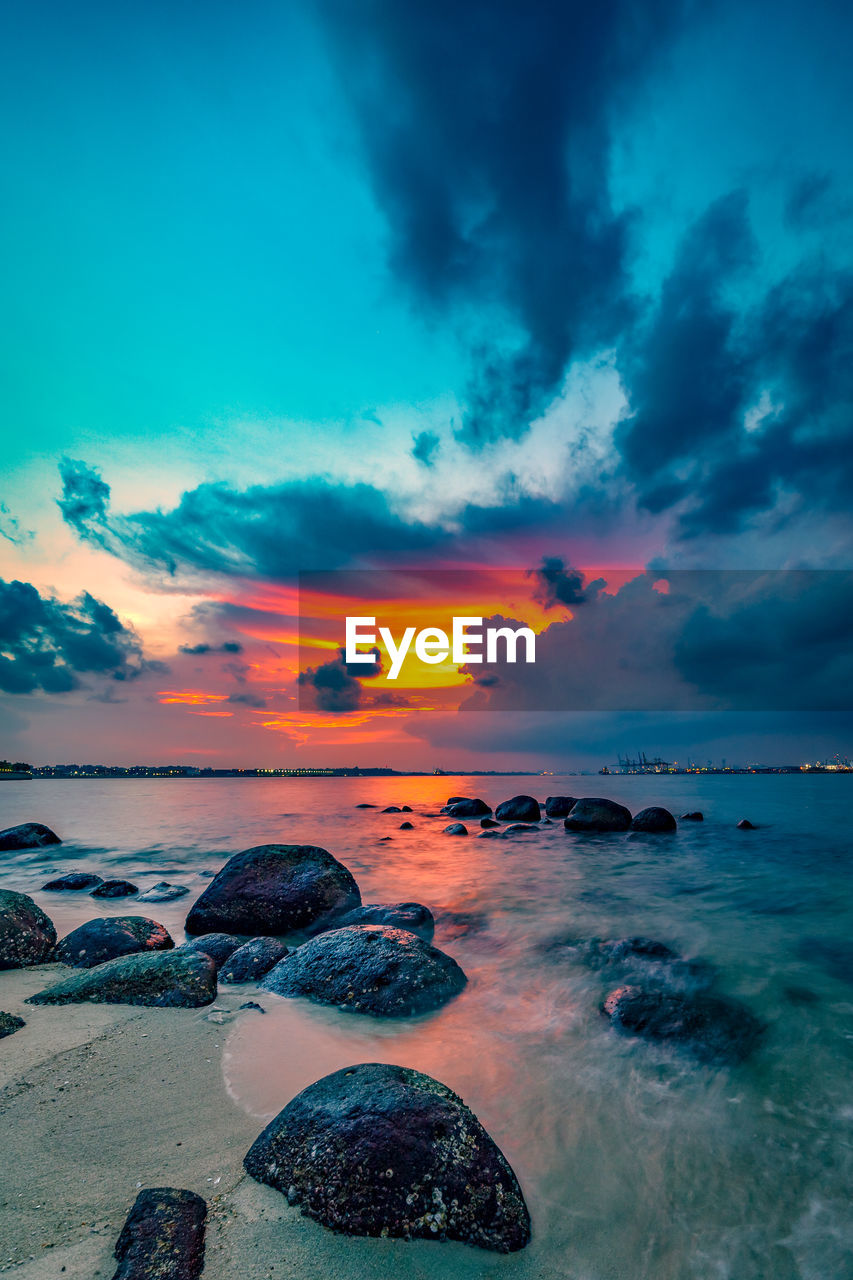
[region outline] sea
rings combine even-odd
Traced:
[[[533,1240],[523,1254],[504,1259],[470,1250],[474,1275],[603,1280],[837,1280],[853,1275],[853,886],[850,872],[853,775],[422,777],[277,779],[41,780],[0,784],[0,828],[31,819],[45,822],[63,836],[62,846],[0,855],[0,886],[31,893],[63,933],[97,915],[145,914],[163,922],[179,944],[187,908],[232,853],[266,842],[320,844],[352,869],[366,902],[423,901],[437,916],[435,943],[458,961],[470,979],[462,995],[434,1014],[389,1022],[262,993],[266,1017],[248,1012],[230,1024],[222,1065],[230,1096],[263,1124],[309,1083],[332,1070],[366,1060],[392,1062],[423,1070],[457,1090],[499,1144],[519,1177],[533,1218]],[[680,978],[747,1005],[765,1029],[747,1061],[725,1066],[702,1064],[685,1051],[617,1033],[600,1011],[605,995],[627,975],[589,962],[588,941],[638,935],[662,942],[688,960]],[[450,795],[482,796],[492,806],[520,791],[535,795],[606,795],[633,810],[660,803],[677,815],[701,809],[704,822],[683,822],[672,835],[577,835],[555,822],[516,836],[482,839],[475,819],[467,837],[447,837],[439,810]],[[146,904],[40,891],[48,877],[73,869],[126,878],[143,889],[162,879],[188,886],[191,894],[174,902]],[[413,813],[382,813],[384,806],[407,804]],[[745,816],[756,830],[736,829]]]

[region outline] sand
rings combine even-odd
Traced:
[[[337,1237],[289,1206],[283,1196],[243,1175],[242,1158],[264,1123],[233,1102],[222,1077],[222,1050],[236,1018],[261,1018],[261,1013],[237,1009],[248,997],[246,988],[220,993],[214,1005],[198,1010],[167,1010],[91,1004],[43,1007],[25,1005],[25,998],[67,971],[58,965],[0,973],[0,1008],[24,1016],[28,1025],[0,1042],[0,1121],[3,1137],[0,1189],[0,1270],[25,1280],[112,1278],[114,1271],[113,1247],[125,1217],[141,1187],[171,1186],[195,1190],[209,1202],[205,1280],[322,1280],[392,1280],[404,1273],[421,1280],[554,1276],[553,1269],[542,1270],[530,1253],[504,1257],[454,1243],[384,1241]]]

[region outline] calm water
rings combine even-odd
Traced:
[[[505,1266],[518,1276],[628,1279],[834,1280],[853,1274],[853,889],[850,874],[852,777],[804,777],[247,780],[5,783],[0,786],[0,827],[33,818],[52,825],[67,842],[58,849],[0,856],[0,886],[33,892],[63,932],[95,914],[145,913],[164,922],[179,941],[187,906],[231,853],[267,840],[324,845],[352,869],[366,901],[419,900],[431,905],[439,920],[435,941],[461,963],[471,982],[460,998],[436,1014],[403,1023],[385,1023],[263,994],[268,1016],[246,1015],[233,1024],[225,1055],[226,1078],[236,1101],[261,1119],[278,1111],[300,1088],[329,1071],[357,1061],[391,1060],[430,1072],[460,1092],[501,1145],[522,1181],[534,1221],[534,1243]],[[742,999],[768,1024],[762,1045],[745,1066],[712,1070],[674,1052],[616,1036],[597,1011],[604,994],[621,980],[546,946],[556,936],[611,938],[643,933],[716,967],[716,991]],[[636,810],[650,803],[705,811],[705,824],[684,824],[673,837],[573,836],[559,823],[511,840],[467,839],[444,838],[437,810],[449,794],[481,795],[493,805],[516,792],[608,795]],[[190,898],[146,906],[37,892],[48,874],[74,868],[127,877],[144,888],[164,877],[190,886]],[[416,813],[401,816],[354,808],[358,801],[412,805]],[[733,828],[743,815],[760,826],[751,833]],[[414,831],[399,831],[403,817],[414,821]]]

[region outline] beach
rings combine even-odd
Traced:
[[[0,887],[31,893],[63,934],[93,916],[141,914],[162,922],[179,945],[188,907],[231,854],[265,840],[309,841],[328,849],[353,872],[366,902],[415,900],[429,904],[436,917],[435,943],[462,965],[469,982],[463,993],[433,1013],[385,1020],[260,991],[255,984],[220,985],[214,1003],[192,1010],[97,1004],[30,1006],[24,1000],[68,971],[56,964],[0,972],[0,1009],[23,1016],[27,1026],[0,1042],[0,1097],[6,1156],[0,1196],[0,1267],[22,1277],[113,1276],[115,1239],[140,1187],[187,1187],[209,1202],[205,1280],[294,1276],[440,1277],[708,1278],[819,1280],[847,1275],[853,1237],[848,1190],[853,1164],[853,1100],[849,1092],[851,987],[847,780],[836,778],[579,778],[575,777],[5,784],[0,826],[37,817],[60,831],[63,845],[3,855]],[[241,1160],[267,1121],[320,1075],[360,1062],[389,1062],[426,1072],[453,1088],[475,1112],[519,1176],[534,1228],[529,1247],[506,1256],[452,1242],[377,1240],[336,1235],[301,1214],[279,1192],[245,1175]],[[749,1061],[719,1067],[614,1031],[599,1009],[614,976],[565,951],[566,942],[635,935],[658,939],[713,976],[714,991],[751,1009],[765,1030]],[[672,836],[574,835],[556,823],[509,838],[447,837],[439,809],[450,794],[483,795],[491,806],[519,791],[609,795],[632,808],[665,803],[675,814],[703,809],[704,823],[682,823]],[[48,876],[72,869],[185,884],[191,892],[177,901],[149,904],[40,891]],[[756,822],[754,832],[735,829],[744,815]],[[408,802],[412,813],[381,813]]]

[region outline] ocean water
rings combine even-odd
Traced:
[[[387,1022],[262,994],[267,1016],[245,1015],[231,1025],[223,1063],[230,1094],[262,1124],[301,1088],[329,1071],[360,1061],[390,1061],[427,1071],[459,1092],[499,1143],[519,1176],[533,1217],[534,1240],[524,1254],[493,1260],[470,1249],[472,1275],[609,1280],[834,1280],[853,1275],[853,884],[850,873],[852,777],[824,776],[311,779],[289,780],[38,781],[0,784],[0,827],[31,819],[47,822],[65,838],[62,847],[0,855],[0,886],[31,892],[63,932],[96,915],[145,914],[163,922],[180,942],[187,907],[231,853],[261,842],[319,843],[352,868],[366,902],[419,900],[437,914],[436,944],[455,956],[470,978],[465,992],[443,1010],[413,1020]],[[630,974],[592,967],[554,940],[636,936],[655,938],[700,964],[681,973],[682,984],[711,980],[713,992],[742,1001],[763,1021],[765,1031],[753,1056],[739,1066],[705,1067],[682,1052],[616,1034],[598,1010],[606,993]],[[634,810],[658,802],[675,812],[703,809],[705,823],[686,823],[672,836],[569,835],[560,822],[512,839],[479,839],[476,820],[467,839],[446,838],[438,808],[450,794],[480,795],[493,805],[521,790],[533,794],[605,794]],[[125,877],[144,888],[163,878],[188,885],[192,894],[176,902],[135,906],[133,898],[98,903],[84,894],[41,894],[47,876],[72,868]],[[355,805],[411,804],[414,814],[396,815]],[[734,828],[743,815],[758,825],[754,832]]]

